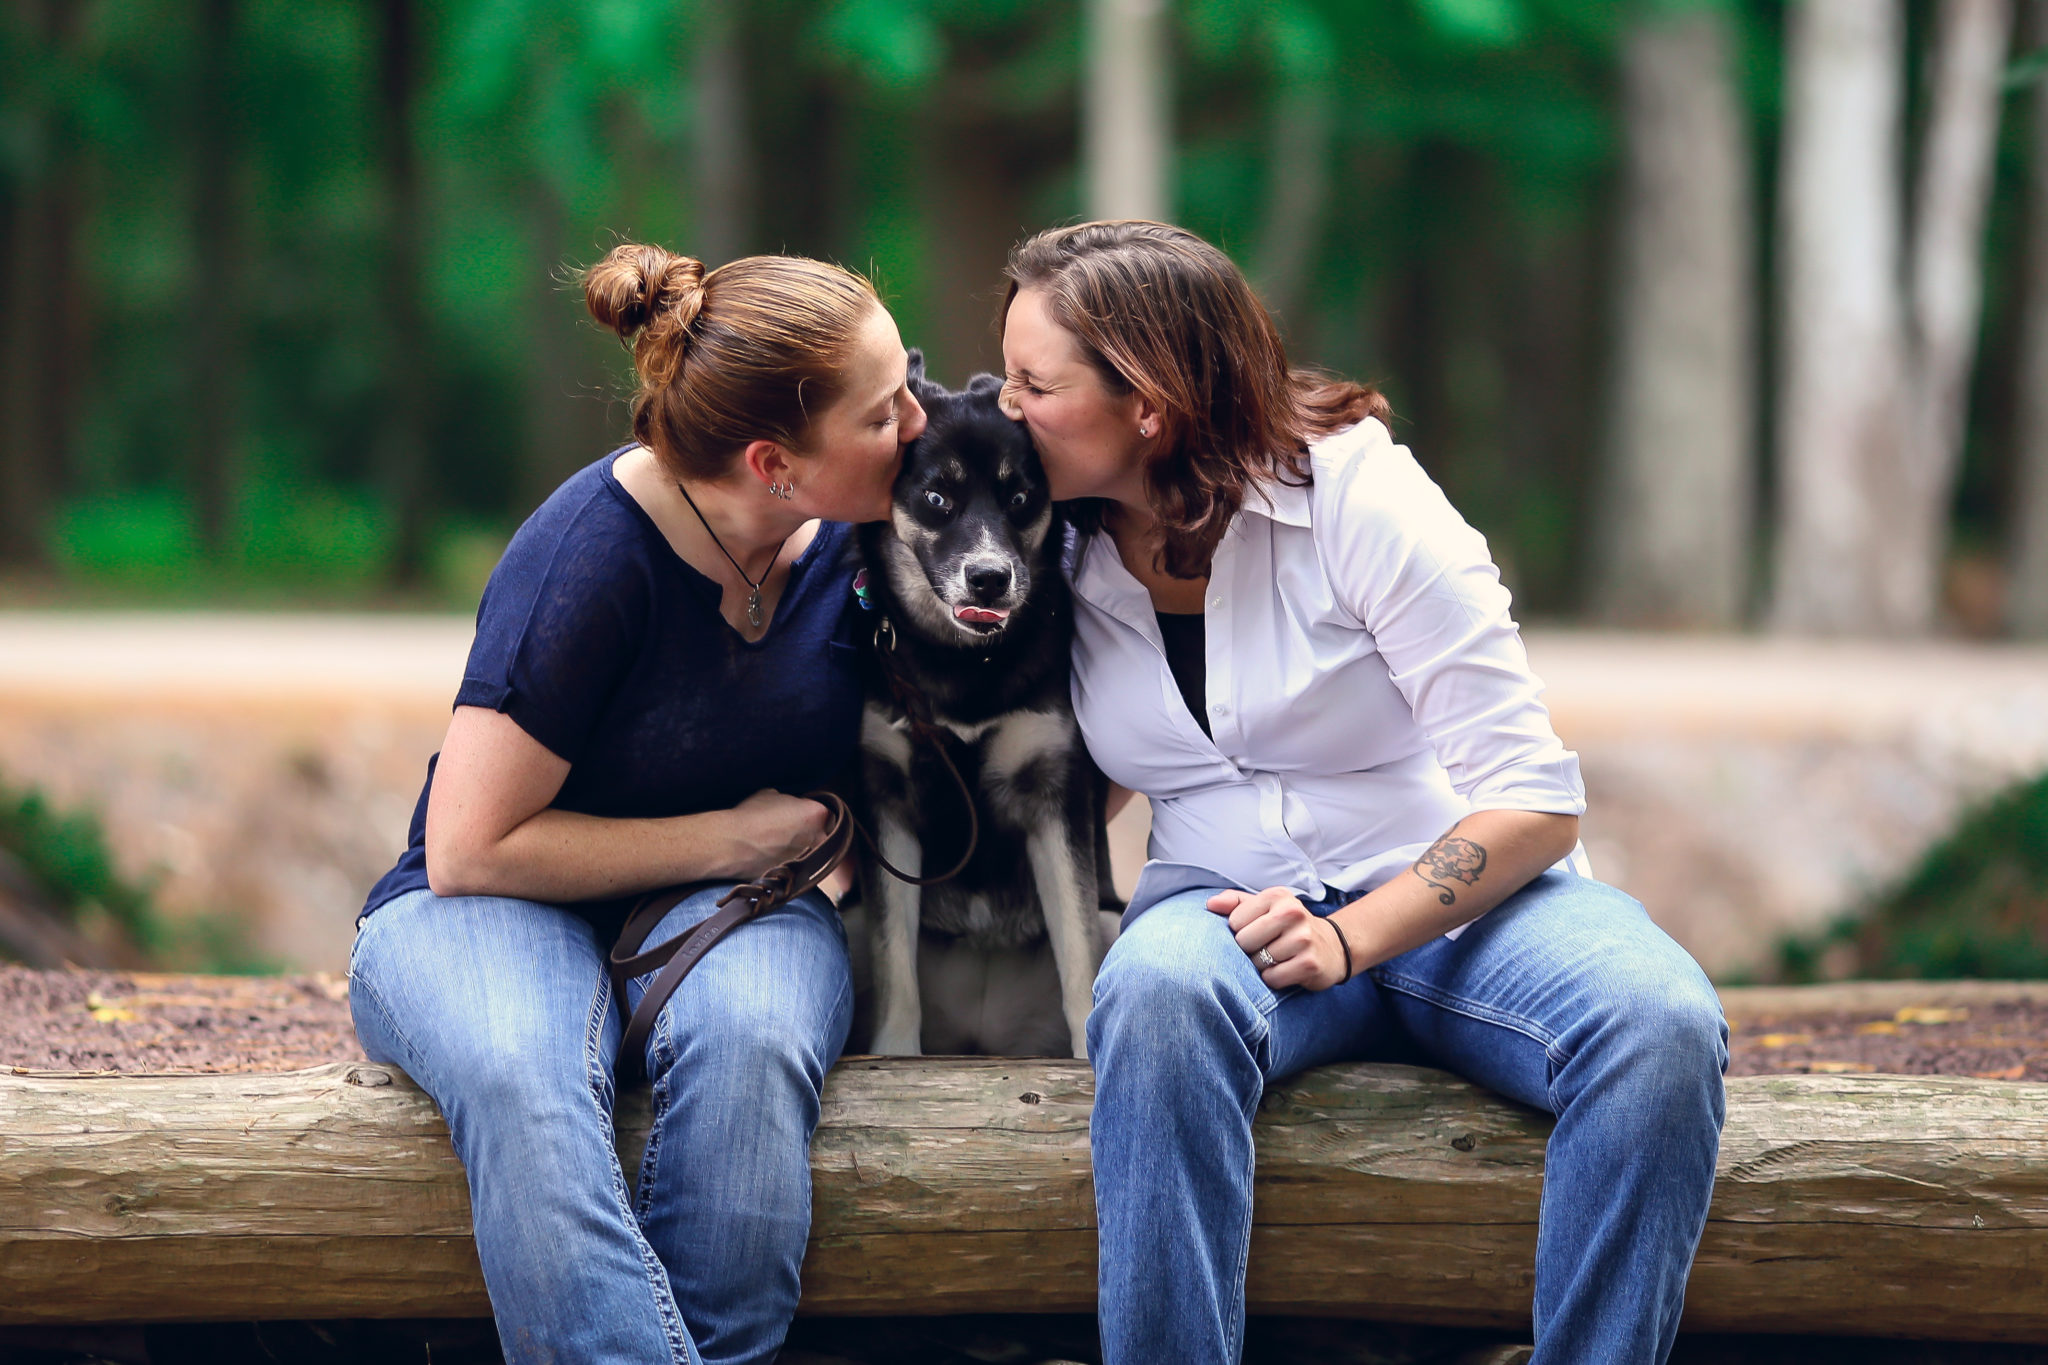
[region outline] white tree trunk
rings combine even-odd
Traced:
[[[1901,573],[1895,555],[1902,475],[1913,443],[1907,424],[1905,344],[1899,289],[1899,153],[1904,24],[1900,0],[1804,0],[1790,9],[1781,179],[1782,375],[1778,421],[1779,478],[1773,621],[1780,630],[1825,633],[1878,633],[1911,630],[1918,624],[1916,573]]]
[[[1910,292],[1914,338],[1916,458],[1910,463],[1897,553],[1902,569],[1912,572],[1910,604],[1922,627],[1932,625],[1938,605],[1953,497],[1966,423],[1968,391],[1977,348],[1981,306],[1984,224],[1991,191],[2002,98],[2002,71],[2011,31],[2010,0],[1941,0],[1929,77],[1930,105],[1916,186]]]
[[[1645,17],[1624,43],[1625,201],[1616,360],[1596,603],[1604,617],[1628,624],[1726,627],[1743,614],[1752,501],[1753,341],[1749,148],[1730,72],[1728,24],[1722,10],[1703,8]]]
[[[2048,78],[2037,79],[2031,94],[2031,138],[2025,257],[2028,265],[2020,358],[2018,439],[2019,493],[2012,533],[2012,572],[2008,614],[2013,634],[2026,638],[2048,638]],[[2048,0],[2033,0],[2033,42],[2048,43]]]
[[[1137,218],[1163,220],[1170,216],[1168,67],[1165,53],[1167,17],[1165,0],[1088,0],[1086,12],[1086,68],[1083,113],[1083,146],[1086,187],[1085,212],[1094,219]]]

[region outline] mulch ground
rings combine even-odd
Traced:
[[[346,978],[331,974],[267,977],[215,977],[81,971],[47,972],[0,965],[0,1065],[19,1069],[130,1072],[233,1072],[286,1070],[363,1057],[350,1024]],[[1953,994],[1931,983],[1920,1003],[1912,988],[1893,987],[1881,1008],[1802,1009],[1796,992],[1773,992],[1769,1012],[1731,1006],[1730,1075],[1825,1073],[1935,1074],[2048,1082],[2048,990],[2031,999],[1942,1004]]]
[[[0,965],[0,1065],[18,1069],[164,1073],[282,1071],[363,1057],[350,1020],[346,979],[339,976],[218,977],[96,971],[40,971]]]
[[[1837,1010],[1809,1013],[1787,1011],[1730,1018],[1730,1075],[1845,1073],[1933,1074],[2001,1080],[2048,1081],[2048,998],[1978,1003],[1965,1006],[1906,1005],[1890,1010]]]

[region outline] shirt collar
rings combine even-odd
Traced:
[[[1126,606],[1144,596],[1143,589],[1116,558],[1115,549],[1103,532],[1080,539],[1072,547],[1077,556],[1070,574],[1075,589],[1094,603],[1107,607],[1127,597]],[[1239,518],[1249,513],[1295,528],[1310,528],[1310,487],[1273,480],[1255,480],[1249,484]]]
[[[1265,516],[1271,520],[1293,527],[1306,528],[1310,526],[1310,487],[1276,480],[1253,480],[1247,488],[1242,511]]]

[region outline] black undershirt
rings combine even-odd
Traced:
[[[1211,735],[1206,703],[1205,618],[1203,612],[1177,613],[1155,611],[1169,668],[1190,714],[1206,735]]]

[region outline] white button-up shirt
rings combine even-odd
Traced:
[[[1072,691],[1077,717],[1091,755],[1111,780],[1147,796],[1153,812],[1149,857],[1125,920],[1180,889],[1228,884],[1249,890],[1286,885],[1315,899],[1334,889],[1365,892],[1397,875],[1466,814],[1490,808],[1580,814],[1586,806],[1576,757],[1556,737],[1487,545],[1379,421],[1369,419],[1312,447],[1312,485],[1258,484],[1216,548],[1205,605],[1206,697],[1212,740],[1194,721],[1171,674],[1150,597],[1104,534],[1079,543],[1071,565],[1076,617]],[[1582,847],[1560,864],[1590,876]]]

